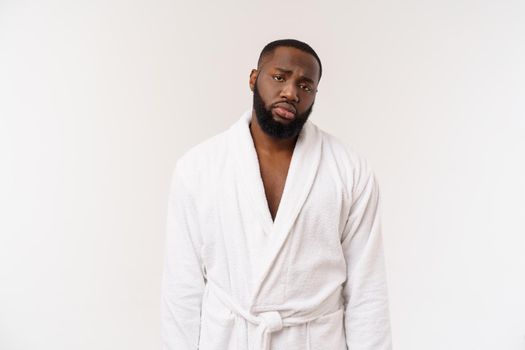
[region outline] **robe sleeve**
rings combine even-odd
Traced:
[[[200,326],[201,303],[205,285],[204,270],[200,253],[202,246],[197,223],[197,213],[195,204],[186,186],[180,169],[176,168],[173,175],[169,195],[166,231],[165,251],[161,295],[161,334],[163,350],[193,350],[198,349]]]
[[[349,350],[392,350],[387,288],[379,212],[379,189],[373,173],[364,164],[354,176],[351,207],[342,238],[342,245],[347,265],[347,278],[343,289],[345,312],[344,321],[347,346]]]

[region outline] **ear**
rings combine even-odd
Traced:
[[[254,90],[255,85],[257,77],[259,73],[260,72],[256,69],[252,69],[250,75],[249,84],[251,92],[252,91]]]

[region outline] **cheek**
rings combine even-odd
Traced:
[[[311,107],[315,100],[315,96],[305,96],[304,98],[303,96],[300,102],[300,103],[302,111],[305,111]]]
[[[263,84],[259,84],[258,87],[258,91],[261,98],[265,103],[267,106],[273,102],[279,95],[279,91],[271,86],[270,86]]]
[[[278,94],[278,92],[276,88],[272,82],[270,82],[268,83],[259,85],[259,91],[260,91],[262,96],[265,97],[272,97],[276,94]]]

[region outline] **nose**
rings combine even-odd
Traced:
[[[283,87],[280,94],[280,97],[283,97],[290,101],[299,102],[298,90],[294,83],[292,82],[287,82]]]

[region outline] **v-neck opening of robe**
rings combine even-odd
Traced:
[[[256,188],[257,193],[255,198],[258,202],[262,202],[262,207],[264,207],[264,220],[265,234],[269,235],[274,233],[276,226],[282,221],[283,211],[283,206],[291,205],[289,197],[290,182],[296,177],[298,155],[304,146],[304,130],[307,125],[306,123],[299,134],[293,149],[292,156],[288,168],[284,186],[275,216],[275,218],[272,217],[269,203],[264,186],[259,158],[256,150],[255,143],[251,134],[250,129],[251,117],[247,119],[247,132],[250,139],[250,149],[249,151],[255,161],[255,166],[258,176],[254,179],[253,184]]]
[[[260,181],[259,185],[263,187],[262,188],[264,195],[264,199],[268,213],[266,220],[269,221],[268,225],[273,229],[274,226],[278,221],[280,213],[282,213],[281,209],[283,204],[285,200],[286,190],[289,185],[290,178],[292,167],[296,153],[297,145],[299,138],[295,141],[294,147],[291,158],[286,171],[286,175],[284,184],[283,189],[278,202],[274,219],[272,216],[269,199],[264,186],[264,181],[262,173],[261,163],[256,150],[255,143],[252,136],[253,147],[256,155],[257,163],[257,168],[259,169]]]

